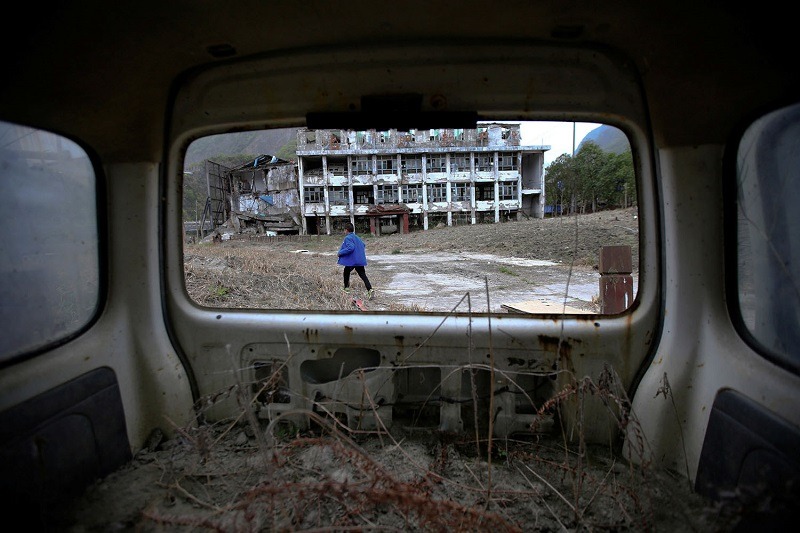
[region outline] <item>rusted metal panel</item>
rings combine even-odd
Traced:
[[[616,314],[624,311],[633,303],[633,277],[629,274],[602,274],[600,280],[600,287],[601,313],[606,314]]]
[[[601,247],[599,257],[599,270],[600,274],[630,274],[632,271],[632,254],[630,246],[618,245],[620,246],[605,246]]]

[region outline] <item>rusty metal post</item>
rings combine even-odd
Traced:
[[[633,302],[632,256],[630,246],[605,246],[600,249],[599,269],[600,275],[600,305],[602,314],[616,314],[624,312]]]

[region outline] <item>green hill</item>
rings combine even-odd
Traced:
[[[588,133],[579,144],[577,151],[579,151],[584,144],[589,141],[593,142],[599,146],[602,151],[620,154],[631,149],[626,136],[622,131],[614,127],[604,125],[596,128]]]

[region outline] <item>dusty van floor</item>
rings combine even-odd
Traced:
[[[582,451],[565,449],[563,441],[551,436],[494,442],[491,457],[486,453],[486,442],[478,445],[473,440],[429,433],[394,431],[390,435],[354,437],[324,433],[279,436],[269,444],[245,426],[196,429],[139,453],[131,463],[90,488],[61,523],[60,529],[78,532],[101,531],[504,531],[725,531],[726,523],[696,495],[689,491],[685,479],[671,473],[625,464],[600,446]]]

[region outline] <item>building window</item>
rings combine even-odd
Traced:
[[[327,166],[328,172],[335,176],[339,176],[343,177],[347,175],[347,167],[346,160],[327,158]]]
[[[409,174],[416,173],[422,173],[422,157],[417,155],[403,155],[402,158],[402,171]]]
[[[447,202],[447,193],[446,184],[442,183],[433,183],[427,185],[427,193],[429,202]]]
[[[446,158],[444,154],[437,154],[433,155],[429,155],[427,158],[427,165],[426,165],[428,173],[442,173],[446,172]]]
[[[422,184],[412,184],[410,185],[403,185],[402,190],[404,201],[408,203],[421,203],[423,199],[422,196]]]
[[[399,203],[398,190],[398,185],[379,185],[377,189],[376,204]]]
[[[513,200],[517,199],[517,183],[499,183],[499,200]]]
[[[450,166],[451,172],[468,172],[471,170],[470,165],[470,159],[469,154],[456,154],[451,157]]]
[[[470,183],[451,183],[451,201],[470,201]]]
[[[330,205],[349,205],[349,198],[348,191],[347,187],[341,186],[333,186],[329,188],[329,199]]]
[[[322,187],[308,187],[304,189],[304,199],[305,203],[324,203],[324,192]]]
[[[379,174],[386,175],[395,174],[395,170],[396,160],[395,156],[377,156],[377,173]]]
[[[491,172],[493,169],[493,154],[475,154],[475,166],[477,172]]]
[[[353,174],[372,174],[371,156],[361,156],[359,157],[354,157],[352,161]]]
[[[482,185],[476,185],[476,200],[483,201],[489,201],[494,200],[494,184],[484,184]]]
[[[353,186],[354,204],[371,204],[373,199],[372,194],[373,190],[371,186]]]
[[[514,153],[500,153],[498,157],[498,170],[503,171],[516,170],[518,169],[517,160],[517,155]]]

